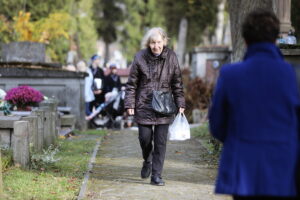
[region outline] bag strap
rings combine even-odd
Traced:
[[[164,69],[164,67],[166,63],[166,59],[163,59],[163,63],[162,63],[160,72],[158,78],[158,83],[154,86],[156,87],[154,87],[157,91],[161,82],[161,76]],[[169,77],[169,69],[168,71],[168,79]],[[148,67],[152,68],[150,66]],[[150,70],[151,73],[151,70],[150,68]],[[149,74],[152,75],[150,74],[152,73]]]

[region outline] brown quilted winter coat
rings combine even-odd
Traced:
[[[151,106],[153,90],[168,91],[172,91],[177,108],[185,108],[185,104],[182,81],[180,68],[178,62],[176,55],[171,49],[164,47],[163,52],[158,56],[153,55],[149,47],[138,52],[135,56],[131,69],[128,82],[126,86],[125,109],[135,109],[135,119],[138,124],[152,125],[161,124],[170,124],[173,120],[174,116],[166,116],[154,112]],[[160,78],[158,77],[161,72]]]

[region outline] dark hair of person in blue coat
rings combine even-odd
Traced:
[[[221,68],[219,77],[215,88],[209,115],[210,130],[213,136],[223,143],[219,169],[216,185],[215,193],[230,194],[235,199],[291,199],[296,198],[296,166],[299,155],[298,151],[299,143],[297,110],[300,104],[295,73],[291,65],[285,62],[279,48],[274,44],[279,33],[279,22],[276,16],[271,12],[259,9],[248,14],[242,25],[242,34],[247,46],[243,62],[228,64]]]

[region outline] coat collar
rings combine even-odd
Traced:
[[[151,61],[157,60],[166,59],[169,49],[168,47],[164,47],[164,48],[162,52],[159,56],[155,56],[152,52],[150,48],[148,47],[146,51],[147,60],[148,59]]]
[[[260,43],[255,43],[248,46],[247,49],[246,54],[245,52],[244,60],[247,60],[248,58],[258,54],[264,53],[262,54],[267,54],[275,58],[283,59],[283,56],[281,52],[277,46],[275,44],[267,42],[262,42]]]

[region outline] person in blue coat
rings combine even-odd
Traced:
[[[299,99],[295,73],[291,65],[285,62],[281,53],[275,44],[279,31],[279,21],[273,13],[263,10],[256,10],[248,14],[242,26],[242,35],[248,47],[242,62],[226,65],[221,68],[219,77],[215,89],[209,114],[210,130],[213,136],[223,143],[223,146],[215,191],[220,194],[231,194],[235,200],[244,199],[251,199],[255,200],[262,199],[294,199],[296,195],[296,167],[298,156],[298,133],[297,129],[298,123],[297,110],[299,106]]]

